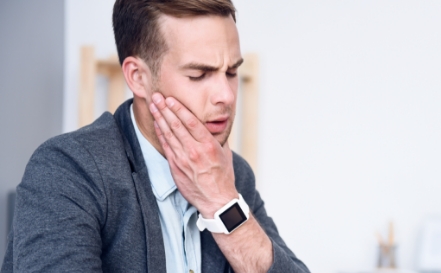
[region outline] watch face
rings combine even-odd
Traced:
[[[237,202],[221,214],[219,216],[222,221],[229,232],[233,231],[233,230],[244,222],[245,222],[247,218],[246,217],[244,213]]]

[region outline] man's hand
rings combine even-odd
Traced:
[[[150,110],[155,120],[155,130],[166,157],[170,165],[172,175],[179,190],[186,200],[198,209],[204,218],[213,219],[215,212],[238,195],[235,185],[234,171],[232,161],[232,154],[227,142],[222,146],[200,121],[190,111],[174,98],[170,97],[165,99],[161,94],[155,93],[152,97],[153,102],[150,106]],[[249,220],[233,233],[228,235],[213,232],[213,236],[219,247],[236,272],[267,272],[273,262],[272,243],[251,213]]]
[[[232,153],[227,142],[222,147],[202,123],[190,111],[174,98],[170,97],[165,99],[161,94],[155,93],[152,97],[153,102],[150,106],[150,110],[155,120],[155,131],[170,166],[172,175],[179,190],[186,200],[198,209],[204,218],[212,219],[215,212],[238,195],[234,182],[235,181],[232,160]]]

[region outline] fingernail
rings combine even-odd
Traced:
[[[161,97],[160,95],[155,93],[156,94],[153,94],[152,98],[154,103],[157,104],[161,102]]]
[[[150,109],[151,113],[154,113],[158,111],[157,107],[152,103],[150,106]]]
[[[174,103],[173,100],[168,98],[169,99],[165,99],[167,100],[165,101],[168,107],[173,107]]]

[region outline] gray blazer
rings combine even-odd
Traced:
[[[156,200],[151,189],[148,172],[153,170],[147,170],[132,123],[129,110],[132,101],[130,100],[120,106],[114,115],[105,113],[93,123],[74,132],[58,136],[47,141],[36,150],[26,168],[23,179],[17,188],[17,198],[12,230],[8,240],[8,246],[1,272],[166,272],[165,254]],[[248,164],[235,153],[233,157],[236,186],[248,204],[253,213],[273,242],[274,263],[269,272],[309,272],[305,265],[295,257],[282,240],[272,219],[267,216],[263,202],[255,188],[254,176]],[[215,242],[210,232],[201,232],[202,272],[232,272],[230,266]]]

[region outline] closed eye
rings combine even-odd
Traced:
[[[197,76],[199,77],[188,76],[191,81],[199,81],[203,79],[204,79],[204,78],[206,74],[206,73],[201,74],[203,75]]]
[[[232,72],[228,72],[226,73],[227,77],[233,78],[237,76],[237,72],[231,73]]]

